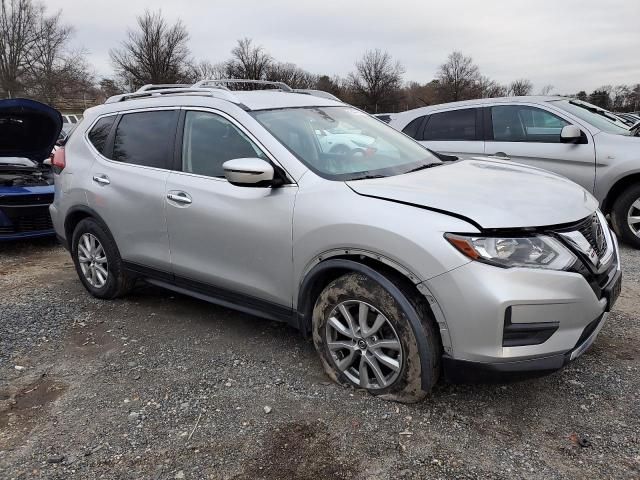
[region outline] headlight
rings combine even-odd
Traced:
[[[557,270],[564,270],[573,264],[576,260],[575,255],[554,238],[543,235],[527,237],[496,237],[466,236],[454,234],[445,234],[445,238],[456,248],[471,259],[506,268],[513,267],[520,267],[539,268]]]

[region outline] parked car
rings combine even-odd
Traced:
[[[61,117],[63,118],[63,123],[65,124],[65,128],[68,125],[74,125],[78,123],[78,122],[82,120],[82,115],[78,114],[65,114]]]
[[[55,110],[41,103],[23,99],[0,100],[0,241],[55,235],[48,208],[54,197],[53,174],[50,166],[46,165],[62,126],[60,114]]]
[[[267,318],[284,321],[312,337],[327,375],[339,383],[363,389],[387,399],[409,402],[425,397],[442,372],[452,382],[550,372],[577,358],[593,343],[620,291],[621,273],[616,242],[594,198],[587,190],[556,174],[495,159],[443,163],[422,146],[364,112],[334,100],[282,91],[231,91],[200,82],[193,88],[158,88],[110,98],[104,105],[91,108],[56,158],[56,195],[51,211],[57,233],[70,252],[82,285],[95,297],[109,299],[126,294],[138,280]],[[327,152],[319,146],[317,130],[359,130],[387,148],[367,155]]]
[[[396,115],[390,124],[434,151],[458,157],[483,155],[542,168],[561,174],[581,185],[597,198],[605,215],[610,215],[614,231],[629,244],[640,249],[640,139],[637,131],[633,132],[612,120],[604,110],[581,101],[560,97],[509,97],[474,100],[424,107]]]
[[[628,127],[633,127],[639,124],[640,122],[640,116],[636,115],[632,113],[620,113],[616,112],[615,115],[621,119]]]

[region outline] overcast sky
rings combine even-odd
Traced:
[[[545,84],[554,84],[556,93],[573,93],[582,89],[590,91],[604,84],[640,83],[640,0],[537,0],[533,1],[473,0],[342,0],[338,1],[272,0],[267,1],[167,0],[142,1],[132,0],[45,0],[49,12],[62,8],[65,21],[75,26],[74,47],[84,47],[89,53],[89,58],[99,76],[112,75],[108,52],[125,37],[126,30],[135,26],[135,17],[147,8],[160,9],[168,21],[182,20],[190,33],[190,48],[195,58],[217,62],[227,59],[237,39],[246,36],[263,46],[278,60],[293,62],[313,73],[346,75],[365,50],[375,48],[386,50],[406,68],[405,80],[430,81],[450,52],[457,49],[474,58],[482,73],[502,83],[524,77],[533,80],[536,94]]]

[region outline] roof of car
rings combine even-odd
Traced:
[[[536,103],[562,100],[568,98],[561,96],[512,96],[510,97],[501,97],[485,98],[445,103],[422,107],[417,108],[396,114],[392,118],[392,122],[409,121],[414,118],[421,115],[425,115],[436,111],[454,109],[465,107],[474,107],[486,104],[505,103]]]
[[[146,85],[134,92],[116,95],[107,99],[104,106],[100,106],[95,109],[91,109],[92,113],[96,111],[109,113],[134,108],[147,108],[151,106],[169,106],[198,105],[205,106],[208,99],[213,98],[230,102],[245,110],[250,111],[284,108],[345,105],[338,99],[325,92],[316,90],[303,90],[297,93],[287,85],[281,82],[277,82],[258,80],[223,79],[221,80],[203,80],[192,85],[180,84],[172,84]],[[228,86],[234,87],[233,91]],[[265,89],[260,87],[270,87]]]
[[[233,92],[249,110],[260,110],[295,107],[324,106],[333,106],[344,105],[343,103],[329,98],[300,93],[293,93],[275,90],[276,91],[266,90],[258,90],[254,91],[237,91]]]

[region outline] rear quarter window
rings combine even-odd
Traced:
[[[418,138],[419,129],[425,117],[426,116],[420,116],[411,121],[402,131],[405,134],[415,139],[419,139]]]
[[[104,155],[105,155],[105,150],[107,139],[117,116],[113,115],[112,116],[104,117],[98,120],[88,133],[88,138],[97,151]]]

